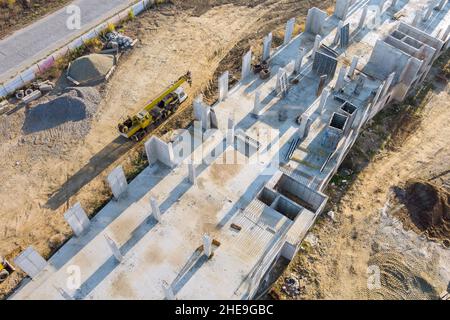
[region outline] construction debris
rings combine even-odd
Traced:
[[[300,284],[299,280],[294,276],[296,275],[291,274],[290,276],[285,278],[284,284],[282,287],[282,291],[287,295],[290,297],[295,297],[299,295],[300,293]]]
[[[133,40],[133,39],[127,36],[121,34],[117,32],[111,32],[107,34],[106,35],[105,37],[107,41],[108,41],[106,47],[108,49],[116,49],[125,50],[133,48],[137,41],[137,39]]]

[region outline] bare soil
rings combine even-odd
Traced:
[[[299,16],[296,32],[300,31],[308,9],[313,5],[329,10],[332,0],[322,1],[235,1],[175,1],[148,11],[123,26],[125,34],[141,39],[134,49],[120,58],[118,67],[108,83],[97,88],[100,92],[101,99],[96,106],[96,113],[89,119],[90,131],[82,137],[74,136],[69,129],[62,133],[57,127],[39,131],[40,139],[30,139],[30,135],[22,130],[28,110],[22,108],[8,116],[2,116],[0,160],[1,171],[0,200],[2,204],[0,219],[0,253],[10,260],[31,244],[47,259],[72,233],[63,218],[63,213],[78,200],[89,215],[95,214],[112,197],[104,179],[114,166],[122,164],[129,180],[146,166],[143,148],[118,136],[117,125],[124,117],[140,110],[146,101],[157,94],[170,83],[189,70],[193,73],[193,84],[191,88],[186,88],[190,98],[177,114],[153,133],[159,135],[170,133],[173,129],[186,127],[192,120],[192,99],[201,92],[210,100],[216,99],[216,76],[228,68],[238,80],[242,54],[250,48],[258,53],[263,36],[275,29],[274,42],[282,42],[284,24],[290,17]],[[18,270],[0,288],[0,297],[5,297],[23,278],[24,274]],[[46,97],[30,106],[35,107],[49,99]],[[63,80],[58,87],[64,86]]]
[[[448,139],[450,128],[447,123],[450,118],[450,85],[440,77],[435,77],[449,61],[447,53],[431,72],[428,81],[417,94],[406,100],[404,104],[389,106],[375,117],[358,139],[326,192],[331,197],[328,207],[306,238],[299,253],[273,288],[274,295],[284,299],[437,299],[439,294],[449,285],[450,273],[450,251],[445,242],[447,238],[448,194],[450,187],[450,146]],[[300,293],[294,297],[288,296],[282,289],[286,279],[293,276],[299,281]],[[404,190],[402,200],[396,199],[395,191]],[[334,211],[334,219],[328,213]]]

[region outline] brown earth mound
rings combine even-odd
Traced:
[[[397,200],[405,206],[403,210],[398,211],[398,216],[407,228],[412,229],[419,233],[423,233],[431,239],[442,243],[448,247],[450,244],[450,193],[435,185],[429,182],[417,180],[407,181],[406,187],[399,192],[396,192]]]

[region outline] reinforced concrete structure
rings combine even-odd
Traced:
[[[242,79],[235,87],[228,89],[228,72],[220,78],[220,100],[212,106],[205,105],[200,96],[194,103],[195,124],[168,142],[152,136],[145,146],[150,165],[127,185],[120,169],[113,171],[110,181],[117,199],[109,202],[88,224],[79,206],[68,215],[76,235],[46,262],[30,247],[19,259],[19,266],[33,278],[24,281],[11,299],[250,299],[258,297],[273,281],[275,266],[294,257],[302,240],[328,201],[323,191],[354,143],[364,124],[392,101],[400,101],[424,80],[433,62],[449,45],[449,3],[444,1],[434,4],[423,1],[339,1],[333,17],[316,8],[309,9],[305,32],[292,38],[293,21],[288,22],[285,43],[279,48],[271,49],[272,35],[265,36],[263,58],[269,63],[271,77],[262,79],[251,71],[251,63],[260,63],[249,51],[243,58]],[[349,33],[344,46],[336,40],[336,32],[348,23]],[[415,18],[425,5],[434,7],[419,19]]]

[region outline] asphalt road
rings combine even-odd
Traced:
[[[77,5],[81,11],[81,29],[77,30],[71,30],[65,25],[70,15],[66,11],[65,7],[20,30],[0,41],[0,83],[4,82],[11,77],[27,68],[68,42],[87,31],[109,17],[122,10],[132,3],[136,2],[136,0],[75,0],[70,5]]]

